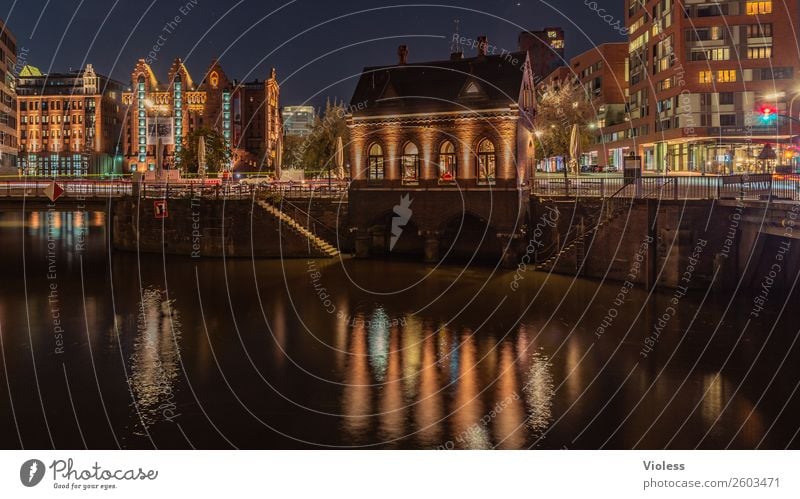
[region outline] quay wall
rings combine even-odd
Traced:
[[[307,242],[305,237],[291,229],[250,200],[224,200],[199,198],[169,199],[166,203],[167,209],[165,218],[157,218],[155,200],[129,197],[115,200],[112,207],[111,228],[111,241],[114,249],[147,253],[161,253],[196,257],[222,257],[300,258],[325,256]]]

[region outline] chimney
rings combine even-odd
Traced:
[[[398,48],[398,56],[399,60],[398,63],[399,65],[403,65],[407,64],[408,54],[408,47],[405,45],[400,45]]]
[[[483,35],[477,37],[478,49],[478,56],[486,56],[488,52],[488,40],[487,36]]]

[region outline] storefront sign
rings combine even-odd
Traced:
[[[775,127],[765,127],[761,126],[757,127],[750,127],[742,126],[740,127],[710,127],[708,130],[708,135],[713,136],[731,137],[732,136],[770,136],[774,137],[778,131]]]

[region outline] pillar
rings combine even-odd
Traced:
[[[424,234],[425,239],[424,244],[424,259],[425,263],[438,263],[440,260],[440,235],[438,231],[429,231]]]

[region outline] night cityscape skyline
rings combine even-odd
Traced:
[[[427,496],[683,497],[799,497],[800,435],[800,330],[795,314],[800,296],[800,0],[447,0],[436,4],[367,0],[0,0],[0,443],[0,496],[39,498],[57,491],[122,499],[169,494],[355,498]]]

